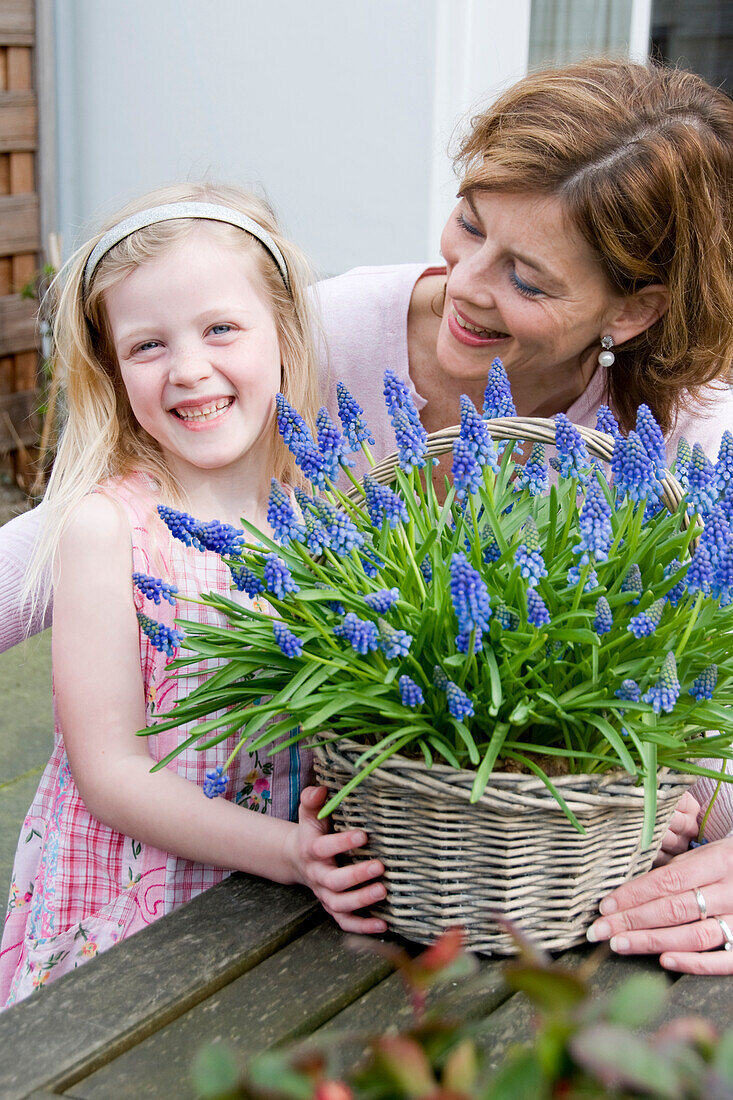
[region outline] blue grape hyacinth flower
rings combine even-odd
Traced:
[[[408,513],[405,503],[400,496],[389,487],[382,485],[370,475],[366,474],[363,479],[366,505],[370,520],[374,527],[381,528],[385,522],[394,530],[399,524],[408,522]]]
[[[380,619],[378,628],[379,642],[379,647],[385,655],[390,660],[406,656],[409,652],[412,641],[412,636],[404,630],[396,629],[383,619]]]
[[[638,563],[634,562],[630,567],[625,576],[620,589],[621,593],[635,593],[637,597],[629,601],[632,605],[638,605],[641,596],[643,592],[643,585],[641,571]]]
[[[573,553],[582,555],[579,560],[579,564],[584,565],[588,563],[591,555],[598,561],[607,561],[609,550],[613,541],[613,533],[611,523],[611,508],[599,482],[594,477],[589,484],[579,516],[580,543],[573,548]]]
[[[700,444],[695,442],[692,453],[692,459],[688,474],[688,495],[689,501],[688,510],[692,512],[696,510],[704,517],[711,513],[717,503],[719,494],[716,482],[716,473],[715,468],[709,460]]]
[[[601,596],[597,599],[595,610],[594,629],[599,636],[610,632],[613,626],[613,618],[610,604],[605,596]]]
[[[503,630],[513,632],[518,629],[520,620],[518,613],[505,604],[501,604],[494,610],[494,617]]]
[[[549,477],[545,448],[543,444],[535,442],[528,459],[524,466],[520,468],[515,481],[515,487],[519,490],[527,489],[532,497],[542,495],[547,486]]]
[[[361,619],[353,612],[348,612],[343,621],[335,626],[332,632],[338,637],[342,637],[350,643],[356,652],[365,655],[369,652],[377,650],[379,643],[379,637],[377,627],[373,622]]]
[[[398,588],[394,587],[390,589],[382,589],[375,592],[369,593],[364,596],[364,601],[370,609],[380,614],[385,614],[392,608],[399,598],[400,594]]]
[[[695,679],[689,690],[689,694],[697,701],[711,700],[717,683],[718,675],[718,669],[716,664],[711,664]]]
[[[424,704],[424,695],[419,685],[407,675],[403,675],[399,677],[398,684],[402,702],[405,706],[416,708]]]
[[[468,694],[452,681],[448,681],[445,690],[450,714],[459,721],[474,714],[474,703]]]
[[[515,560],[520,569],[520,573],[527,582],[529,587],[536,587],[541,579],[548,575],[546,566],[540,548],[539,536],[535,520],[530,516],[525,523],[521,532],[522,541],[517,547],[515,553]]]
[[[282,544],[292,541],[303,542],[305,538],[305,528],[292,505],[289,495],[277,479],[271,478],[271,490],[268,503],[267,519],[273,531],[276,541]]]
[[[320,407],[316,421],[317,440],[318,448],[322,456],[326,478],[333,484],[337,482],[341,466],[348,467],[353,467],[354,463],[349,457],[350,446],[348,441],[334,423],[326,407]]]
[[[602,403],[598,408],[595,429],[610,435],[615,439],[621,435],[620,429],[618,423],[609,406]]]
[[[477,463],[482,470],[488,466],[498,473],[499,467],[497,449],[486,422],[479,414],[470,398],[466,394],[460,396],[460,436],[466,443],[471,450]]]
[[[452,450],[453,454],[452,475],[456,499],[462,502],[466,500],[468,495],[477,494],[482,483],[481,470],[474,451],[470,443],[460,435],[454,440]]]
[[[628,701],[639,702],[641,698],[641,688],[635,680],[627,678],[623,680],[619,688],[616,689],[614,693],[616,697],[623,701]]]
[[[482,415],[484,419],[511,417],[516,416],[516,408],[512,397],[510,384],[501,359],[497,357],[491,362],[487,386],[485,391]]]
[[[283,622],[273,620],[273,633],[278,646],[285,656],[289,658],[300,657],[302,653],[302,644],[299,638],[293,633],[289,629]]]
[[[337,398],[338,410],[344,434],[348,440],[353,450],[358,449],[363,442],[373,445],[375,441],[367,425],[362,407],[356,401],[343,383],[338,380],[337,385]]]
[[[649,606],[646,610],[631,618],[626,629],[630,632],[638,639],[654,634],[661,620],[664,609],[667,602],[665,598],[660,598]]]
[[[718,489],[719,493],[723,493],[730,484],[733,483],[733,435],[730,431],[726,430],[723,434],[719,448],[717,458],[715,465],[715,483]]]
[[[491,613],[490,598],[486,584],[480,574],[470,564],[465,554],[461,552],[453,553],[450,563],[450,592],[459,627],[459,633],[456,639],[456,646],[459,652],[467,653],[472,632],[474,636],[474,651],[481,649],[483,632],[488,631]]]
[[[159,605],[162,599],[166,600],[171,606],[175,606],[176,601],[175,597],[178,592],[178,587],[165,582],[160,578],[156,578],[141,572],[135,571],[132,575],[133,584],[142,592],[144,597]]]
[[[663,711],[669,713],[674,709],[681,690],[677,672],[676,660],[674,652],[670,650],[667,654],[662,665],[659,677],[655,684],[643,695],[643,701],[651,705],[655,713],[659,714]]]
[[[257,575],[252,569],[243,562],[232,562],[229,566],[233,581],[237,590],[243,591],[252,599],[265,591],[264,585]]]
[[[552,462],[553,468],[557,469],[563,478],[577,478],[583,485],[587,481],[588,473],[592,465],[590,457],[585,444],[577,428],[564,413],[559,413],[554,416],[555,425],[557,459]]]
[[[614,487],[618,500],[627,495],[636,504],[650,497],[656,497],[658,488],[655,473],[655,466],[639,436],[634,430],[626,438],[620,437],[615,440],[611,466]]]
[[[543,599],[535,589],[529,588],[526,593],[528,620],[529,624],[539,629],[549,624],[551,620],[549,611]]]
[[[685,578],[685,583],[688,591],[693,594],[699,592],[703,594],[710,594],[713,582],[713,565],[710,551],[705,543],[701,539],[694,553]]]
[[[658,477],[662,475],[666,466],[666,449],[663,434],[649,406],[642,403],[637,409],[636,432],[641,440],[652,463]]]
[[[288,565],[276,553],[271,553],[265,556],[263,575],[266,588],[279,599],[284,599],[287,593],[295,593],[301,590],[293,578]]]
[[[229,779],[227,775],[223,774],[223,765],[206,772],[203,784],[203,792],[206,797],[212,799],[221,795],[225,792]]]
[[[685,489],[688,484],[688,478],[689,470],[692,459],[692,450],[688,442],[685,437],[681,437],[678,443],[674,471],[676,476]]]
[[[405,413],[411,424],[417,428],[421,427],[420,417],[409,389],[391,368],[387,368],[384,373],[383,384],[383,392],[388,413],[392,421],[401,412]]]
[[[245,541],[245,532],[240,528],[236,528],[231,525],[217,521],[201,521],[189,514],[163,505],[157,505],[157,512],[170,531],[174,538],[201,551],[208,550],[218,554],[235,556],[239,554]]]
[[[138,612],[137,617],[140,628],[150,641],[154,648],[172,658],[184,638],[184,632],[166,625]]]

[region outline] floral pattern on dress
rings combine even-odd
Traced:
[[[247,776],[241,789],[237,792],[235,800],[237,804],[243,805],[252,811],[266,814],[271,803],[272,792],[271,788],[272,784],[273,762],[267,758],[264,763],[260,763],[259,752],[254,752],[252,759],[254,766]]]

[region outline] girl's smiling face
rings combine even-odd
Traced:
[[[551,378],[562,376],[561,389],[577,375],[579,393],[586,385],[581,366],[591,350],[597,352],[607,319],[616,313],[623,300],[612,293],[595,255],[568,218],[558,197],[474,190],[462,198],[442,233],[441,247],[447,266],[446,300],[436,346],[441,369],[454,378],[467,380],[485,378],[493,358],[499,355],[511,380],[520,382],[524,374],[552,388]]]
[[[281,385],[281,358],[275,318],[250,255],[219,242],[204,226],[199,226],[159,258],[141,265],[104,294],[107,319],[121,375],[136,420],[162,447],[172,473],[185,485],[187,471],[235,469],[250,481],[263,479],[268,486],[272,454],[274,398]]]

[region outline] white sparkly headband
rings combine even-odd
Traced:
[[[146,209],[123,219],[104,234],[93,249],[84,268],[83,283],[84,295],[88,292],[92,277],[100,261],[116,244],[142,228],[160,222],[184,218],[212,220],[231,224],[242,229],[260,241],[270,254],[277,265],[285,285],[289,290],[289,281],[287,267],[284,257],[270,234],[253,219],[233,208],[221,205],[194,201],[187,201],[162,205]]]

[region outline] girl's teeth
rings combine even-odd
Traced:
[[[453,310],[453,314],[459,326],[484,338],[496,338],[507,337],[507,333],[479,328],[466,321]]]
[[[208,420],[216,417],[232,403],[232,398],[220,399],[208,405],[196,408],[180,409],[175,409],[176,414],[182,419],[187,420]]]

